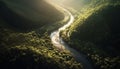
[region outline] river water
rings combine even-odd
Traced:
[[[64,42],[60,36],[60,32],[63,30],[64,30],[71,25],[74,21],[74,17],[71,12],[70,13],[67,9],[63,8],[61,9],[66,12],[67,14],[68,12],[69,17],[69,21],[63,26],[56,30],[51,33],[50,37],[53,45],[57,48],[61,50],[67,50],[71,52],[73,56],[76,60],[76,61],[81,63],[83,65],[84,69],[93,69],[92,66],[85,55],[76,51],[76,50],[70,47]]]

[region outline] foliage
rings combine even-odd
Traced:
[[[21,33],[12,31],[7,29],[1,28],[0,29],[0,38],[1,36],[0,42],[1,40],[0,45],[0,65],[1,63],[0,68],[3,69],[1,68],[5,69],[8,68],[17,69],[15,68],[20,69],[82,69],[82,65],[79,63],[77,63],[68,51],[61,51],[55,48],[54,47],[51,43],[51,41],[47,33],[43,34],[44,35],[37,34],[33,31],[28,33]]]
[[[64,39],[71,47],[76,49],[76,50],[85,54],[88,56],[95,67],[95,69],[119,69],[120,67],[120,59],[119,52],[120,54],[119,47],[120,49],[119,44],[120,35],[119,37],[120,31],[117,29],[120,29],[119,27],[120,23],[119,17],[120,12],[119,7],[120,9],[120,2],[116,0],[117,1],[107,0],[92,0],[92,2],[82,9],[79,15],[71,26],[65,30],[61,32],[61,35]]]

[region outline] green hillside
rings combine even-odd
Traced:
[[[82,65],[79,63],[75,61],[75,60],[69,51],[62,51],[54,47],[52,43],[51,42],[48,32],[40,34],[42,31],[38,29],[44,26],[45,26],[45,30],[46,29],[51,29],[47,27],[46,26],[46,25],[50,26],[50,25],[58,22],[62,20],[63,20],[64,16],[63,13],[60,12],[55,8],[47,3],[43,0],[1,0],[0,3],[0,69],[79,69],[83,69]],[[36,30],[39,30],[37,33]]]
[[[82,52],[86,54],[91,60],[96,69],[119,69],[120,59],[120,43],[119,45],[120,41],[120,22],[120,2],[117,0],[114,1],[110,0],[91,0],[91,3],[83,9],[80,11],[83,11],[78,17],[72,25],[64,31],[63,31],[61,36],[64,38],[64,39],[69,45],[70,46],[74,48],[80,52]]]
[[[1,0],[0,3],[0,69],[82,69],[90,67],[94,69],[120,69],[120,26],[120,1],[118,0],[63,0],[59,1],[57,0],[53,0],[53,4],[50,4],[44,0]],[[59,33],[59,29],[55,34],[53,38],[55,42],[52,44],[50,33],[54,33],[53,29],[56,32],[57,28],[61,27],[63,24],[71,22],[72,18],[71,19],[69,12],[72,14],[75,19],[73,23],[66,29],[62,31],[60,31],[60,37],[58,37]],[[66,49],[62,49],[62,46],[66,46]],[[57,45],[61,47],[58,48],[53,45]],[[64,11],[68,9],[68,12]],[[57,6],[60,5],[61,7]],[[63,7],[64,9],[61,8]]]

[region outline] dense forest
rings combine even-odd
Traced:
[[[120,37],[119,33],[120,35],[120,19],[119,21],[120,15],[120,2],[117,0],[111,1],[113,0],[98,0],[94,1],[94,0],[86,7],[86,10],[84,7],[84,13],[80,14],[79,16],[73,24],[68,28],[64,31],[63,31],[61,36],[64,38],[64,39],[69,45],[70,46],[74,48],[80,52],[81,52],[85,53],[92,62],[96,69],[119,69],[120,63],[120,51],[119,49]]]
[[[82,62],[78,62],[70,51],[65,49],[65,50],[58,48],[55,47],[51,40],[50,34],[51,34],[53,30],[55,30],[64,25],[68,22],[69,23],[70,18],[69,14],[59,7],[57,5],[59,5],[68,10],[69,10],[74,17],[74,22],[68,27],[60,32],[60,37],[64,40],[65,44],[66,45],[74,49],[79,53],[84,55],[89,63],[92,67],[94,69],[120,69],[120,52],[119,48],[120,42],[120,10],[120,1],[118,0],[60,0],[52,0],[50,1],[56,4],[55,6],[50,4],[47,0],[1,0],[0,3],[0,69],[83,69],[87,68]],[[82,56],[81,58],[78,59],[82,59]]]

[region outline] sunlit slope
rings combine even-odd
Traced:
[[[117,6],[111,5],[109,5],[107,6],[102,9],[97,11],[90,16],[84,21],[82,22],[84,23],[76,28],[76,32],[75,32],[71,34],[71,38],[73,39],[75,38],[83,41],[90,42],[100,45],[101,45],[105,48],[107,48],[108,45],[108,47],[111,46],[116,49],[119,49],[119,44],[120,40],[119,42],[120,37],[119,39],[120,35],[119,37],[120,31],[120,19],[119,21],[120,15],[120,5],[115,5]]]
[[[4,0],[0,2],[0,17],[6,22],[15,27],[26,29],[37,28],[42,26],[46,24],[50,24],[63,19],[64,16],[62,16],[64,15],[52,6],[47,3],[43,0],[24,0],[26,1],[22,0]]]
[[[120,49],[119,51],[120,45],[120,26],[119,28],[120,24],[120,2],[118,0],[114,1],[111,0],[111,3],[110,1],[102,2],[96,2],[89,4],[89,6],[81,10],[84,12],[78,16],[73,24],[68,28],[64,31],[63,31],[61,35],[68,44],[70,46],[74,48],[80,52],[82,52],[86,54],[92,61],[92,62],[95,67],[95,69],[119,69],[120,67],[119,63],[120,59]]]

